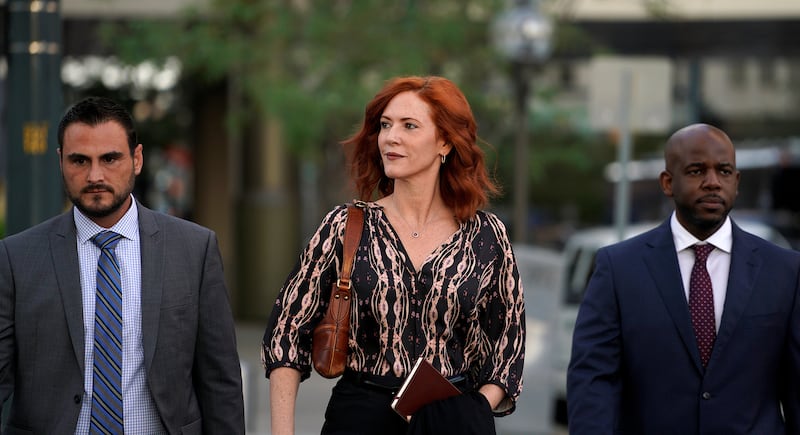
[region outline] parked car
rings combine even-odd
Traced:
[[[561,250],[518,244],[514,244],[514,250],[521,279],[523,283],[526,306],[526,346],[523,379],[524,385],[522,393],[517,402],[517,409],[513,414],[495,419],[497,435],[523,435],[552,433],[552,395],[549,391],[550,384],[551,358],[555,317],[558,305],[557,292],[561,287],[560,283],[563,260]]]
[[[593,271],[596,253],[599,248],[619,241],[619,230],[614,227],[601,227],[578,231],[568,239],[563,252],[563,278],[561,284],[560,304],[553,346],[552,390],[554,395],[554,420],[560,424],[567,424],[566,399],[566,377],[571,351],[572,337],[579,306],[583,298],[587,283]],[[747,218],[738,218],[734,217],[735,221],[742,229],[786,248],[791,248],[790,243],[774,228],[760,221]],[[660,224],[662,222],[650,222],[631,225],[626,228],[624,238],[626,239],[642,233]]]

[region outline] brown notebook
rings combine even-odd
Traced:
[[[456,387],[424,358],[420,356],[392,402],[391,406],[399,415],[407,419],[422,406],[437,400],[445,399],[460,394],[460,390]]]

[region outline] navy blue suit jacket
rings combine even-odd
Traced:
[[[712,355],[706,369],[701,365],[670,227],[668,221],[641,236],[598,250],[595,267],[577,318],[567,382],[570,435],[628,434],[633,435],[675,435],[800,434],[800,252],[783,249],[744,231],[734,224],[730,274],[721,322]]]

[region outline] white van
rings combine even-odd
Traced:
[[[563,275],[560,298],[560,306],[556,324],[553,351],[552,390],[554,394],[554,420],[561,424],[567,424],[566,399],[566,375],[571,352],[572,337],[579,306],[582,300],[586,286],[594,268],[595,256],[598,249],[619,241],[618,229],[614,227],[602,227],[578,231],[570,237],[565,245],[563,254],[564,258]],[[737,225],[746,231],[784,247],[791,248],[789,242],[775,229],[759,221],[732,216]],[[662,222],[632,224],[625,229],[625,239],[635,236],[655,227]]]

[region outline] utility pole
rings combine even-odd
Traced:
[[[7,0],[7,32],[6,57],[8,64],[7,90],[5,108],[7,123],[7,180],[6,235],[13,234],[58,214],[64,206],[57,154],[57,141],[56,132],[62,109],[63,100],[60,76],[61,56],[61,26],[59,2],[55,0]]]

